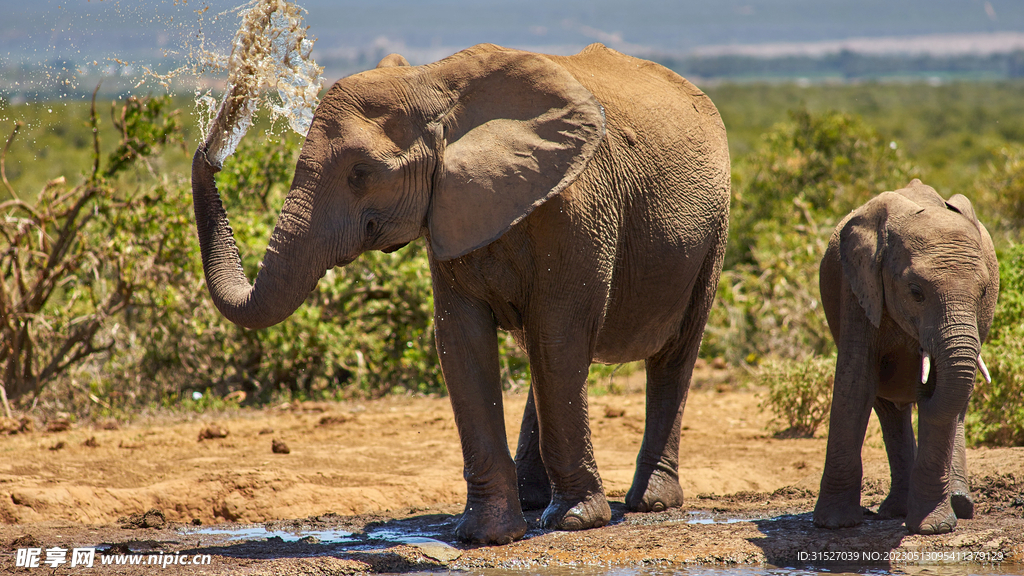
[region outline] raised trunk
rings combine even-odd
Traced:
[[[204,146],[200,146],[194,157],[192,167],[192,186],[194,207],[206,281],[214,303],[224,316],[234,323],[252,329],[268,327],[284,320],[298,308],[327,269],[326,259],[315,257],[323,252],[310,239],[308,194],[303,195],[306,200],[294,197],[296,189],[303,188],[297,177],[270,240],[262,267],[252,286],[245,275],[230,226],[217,189],[214,176],[219,170],[208,161]]]

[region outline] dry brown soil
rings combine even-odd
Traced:
[[[734,388],[710,371],[705,380],[718,380],[691,391],[684,421],[679,475],[688,499],[683,509],[651,514],[626,513],[622,501],[632,476],[643,427],[642,381],[628,380],[623,394],[591,396],[590,409],[596,457],[614,514],[611,526],[573,534],[540,530],[537,513],[528,513],[531,529],[524,540],[502,547],[469,547],[455,542],[453,532],[465,497],[461,455],[450,406],[446,398],[393,398],[363,402],[299,404],[211,417],[149,419],[109,430],[79,424],[61,432],[36,431],[0,437],[0,570],[15,571],[15,550],[27,547],[96,547],[104,553],[211,555],[210,566],[168,567],[169,573],[346,573],[457,569],[576,567],[669,567],[695,564],[900,566],[935,563],[983,569],[997,559],[1001,570],[1024,570],[1024,448],[972,449],[968,455],[978,513],[974,520],[962,520],[952,535],[909,536],[900,521],[869,519],[859,528],[832,531],[813,528],[810,516],[824,459],[825,438],[776,440],[765,431],[769,416],[760,411],[758,392]],[[863,452],[865,472],[863,504],[875,507],[885,495],[889,476],[879,430],[873,420]],[[512,451],[526,396],[511,393],[505,397],[506,425]],[[237,540],[207,529],[237,530],[250,525],[296,537]],[[353,533],[345,542],[298,536],[327,529]],[[102,573],[152,573],[153,567],[102,566]]]

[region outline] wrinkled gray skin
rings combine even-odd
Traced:
[[[945,201],[933,189],[914,179],[906,188],[881,194],[847,216],[836,228],[820,267],[820,287],[826,316],[838,350],[826,460],[814,517],[815,525],[831,528],[851,526],[861,523],[860,493],[862,476],[861,450],[872,406],[880,421],[891,470],[891,491],[878,510],[880,518],[904,518],[909,531],[924,534],[950,532],[959,518],[974,516],[966,468],[963,422],[979,362],[980,348],[988,333],[998,292],[998,266],[991,238],[965,196],[956,195]],[[912,408],[916,402],[919,414],[917,447],[912,426]],[[929,356],[930,370],[923,369],[923,356]]]
[[[730,168],[725,129],[714,105],[698,88],[661,66],[594,45],[571,57],[544,56],[482,44],[430,65],[411,67],[399,55],[388,56],[377,68],[338,81],[320,103],[298,161],[293,182],[254,286],[245,279],[203,146],[192,163],[195,209],[209,291],[223,315],[238,324],[255,329],[283,321],[299,306],[328,268],[345,265],[366,250],[394,250],[422,235],[427,237],[435,302],[436,342],[462,445],[469,496],[456,532],[464,540],[504,544],[523,536],[527,526],[520,506],[544,506],[543,523],[557,529],[583,529],[607,524],[611,514],[593,456],[587,412],[586,378],[591,361],[614,363],[647,359],[647,423],[628,504],[633,510],[658,510],[682,504],[677,468],[680,422],[693,367],[722,266],[728,221]],[[516,460],[509,453],[504,425],[496,329],[509,330],[529,355],[533,378]]]

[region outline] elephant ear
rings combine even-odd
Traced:
[[[395,53],[391,53],[384,57],[375,68],[385,68],[392,67],[409,66],[409,62],[402,55]]]
[[[957,194],[945,201],[948,209],[958,212],[974,225],[980,234],[982,250],[981,257],[989,273],[989,283],[981,307],[984,312],[979,313],[979,331],[980,339],[984,342],[987,337],[999,290],[999,265],[995,253],[994,244],[988,231],[978,218],[969,199],[961,194]]]
[[[441,97],[451,104],[437,122],[442,133],[442,158],[435,180],[427,224],[432,251],[440,261],[456,258],[494,241],[546,200],[562,191],[579,176],[603,139],[605,128],[603,109],[593,94],[566,70],[540,55],[481,45],[437,63],[437,76],[442,80]]]
[[[854,211],[847,219],[840,232],[839,251],[843,274],[852,291],[872,324],[877,328],[880,324],[885,301],[882,274],[882,268],[888,237],[888,223],[893,216],[921,211],[920,206],[904,196],[895,192],[884,192]]]
[[[947,200],[945,203],[948,208],[963,215],[977,227],[980,227],[980,222],[977,217],[970,200],[962,194],[956,194]]]

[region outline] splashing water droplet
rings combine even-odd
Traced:
[[[228,90],[217,109],[214,98],[207,94],[197,98],[197,105],[206,117],[213,116],[205,136],[208,160],[218,167],[232,154],[250,126],[261,99],[261,88],[275,88],[281,100],[280,106],[264,98],[274,116],[285,118],[293,130],[303,135],[307,134],[324,80],[321,74],[323,69],[310,57],[314,41],[306,37],[307,28],[302,25],[302,8],[286,0],[254,0],[240,11],[241,23],[232,43],[232,48],[225,65],[228,71]],[[208,60],[216,66],[222,58],[208,53]]]

